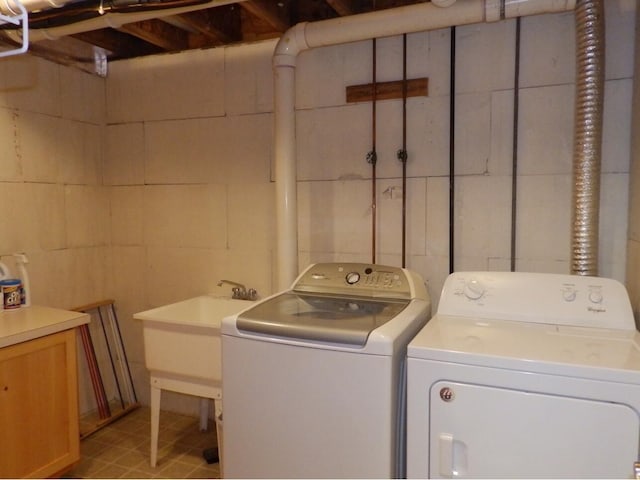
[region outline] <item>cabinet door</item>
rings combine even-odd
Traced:
[[[79,460],[79,442],[75,329],[62,332],[0,349],[0,477],[46,477],[62,473],[69,467]]]
[[[437,382],[431,390],[430,435],[430,478],[629,478],[633,473],[633,465],[638,456],[638,437],[640,430],[638,414],[632,408],[623,404],[452,382]]]

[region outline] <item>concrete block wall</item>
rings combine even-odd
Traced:
[[[112,62],[106,80],[31,57],[0,62],[0,201],[0,259],[9,263],[12,251],[28,252],[35,302],[68,308],[107,297],[115,298],[138,393],[144,403],[149,402],[140,323],[131,318],[135,312],[205,293],[229,293],[216,282],[223,277],[248,284],[264,296],[274,292],[275,202],[273,175],[273,88],[271,56],[276,41]],[[371,81],[371,41],[307,51],[300,56],[296,76],[300,268],[317,261],[371,261],[371,172],[365,156],[371,148],[371,104],[346,104],[345,87]],[[511,173],[515,21],[456,28],[456,120],[455,269],[509,270],[510,259]],[[516,268],[520,271],[569,272],[569,257],[574,62],[573,13],[522,18]],[[449,270],[449,51],[451,30],[408,35],[408,77],[429,77],[429,97],[408,99],[407,267],[422,273],[435,300]],[[623,280],[628,272],[626,250],[628,221],[635,6],[633,0],[606,1],[607,59],[600,252],[600,274]],[[401,102],[384,100],[378,104],[377,262],[400,265],[401,166],[395,155],[401,144]],[[402,38],[378,40],[378,81],[401,79]],[[197,413],[197,401],[177,395],[166,395],[162,407],[190,413]],[[631,247],[629,259],[639,256]]]

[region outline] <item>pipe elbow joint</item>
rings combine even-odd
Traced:
[[[278,42],[275,48],[273,58],[273,67],[279,67],[284,66],[295,67],[298,54],[310,48],[307,42],[305,33],[307,22],[303,22],[297,24],[285,32]]]

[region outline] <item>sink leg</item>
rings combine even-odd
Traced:
[[[153,386],[152,385],[150,390],[151,402],[151,450],[150,454],[151,456],[150,463],[151,467],[155,467],[157,462],[158,445],[159,427],[160,404],[161,396],[161,389]]]
[[[199,428],[202,433],[208,430],[208,425],[209,403],[209,399],[203,396],[200,400],[200,407]]]

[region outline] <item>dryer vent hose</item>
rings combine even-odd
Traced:
[[[604,56],[604,0],[578,0],[575,13],[576,23],[576,67],[575,128],[573,162],[574,181],[573,192],[572,227],[573,228],[571,270],[571,274],[596,276],[598,272],[598,243],[601,158],[605,61]]]

